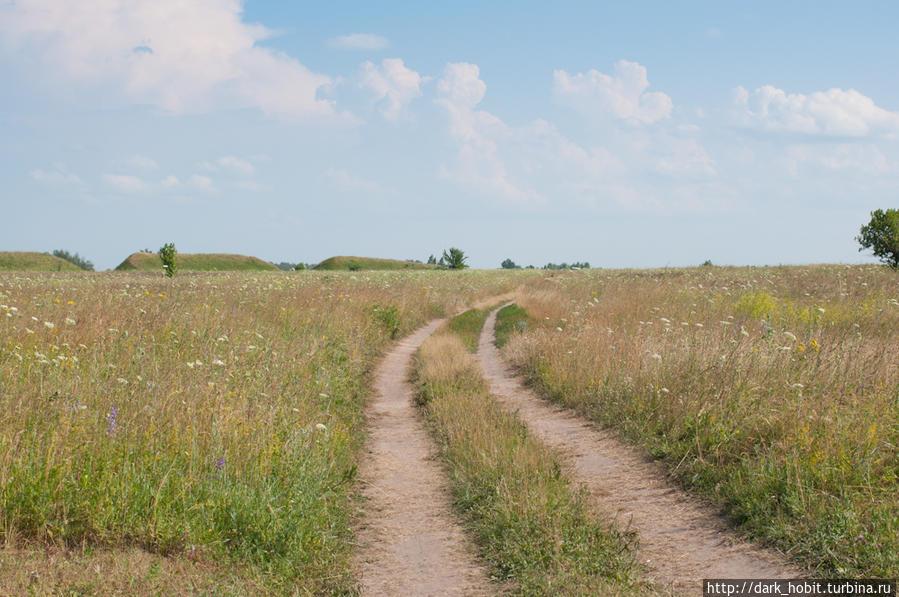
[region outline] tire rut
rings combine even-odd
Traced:
[[[432,322],[400,341],[381,363],[375,373],[375,394],[368,411],[369,431],[365,457],[360,464],[360,475],[365,499],[363,516],[357,534],[360,545],[357,560],[362,595],[491,595],[497,592],[484,568],[476,562],[473,549],[452,514],[447,480],[439,464],[433,457],[435,447],[427,434],[413,401],[414,390],[406,378],[413,353],[444,320]]]
[[[672,485],[659,463],[653,462],[633,448],[623,443],[614,432],[600,428],[562,408],[552,404],[522,385],[506,365],[494,343],[497,308],[489,316],[481,332],[478,356],[489,390],[504,408],[517,412],[524,423],[543,442],[560,453],[574,480],[586,486],[600,511],[638,532],[638,557],[648,568],[652,579],[677,595],[702,594],[701,578],[793,578],[799,576],[799,571],[785,564],[781,556],[740,539],[715,509]]]

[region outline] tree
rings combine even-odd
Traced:
[[[74,255],[65,250],[61,250],[57,249],[52,251],[52,255],[70,262],[82,269],[86,271],[94,271],[94,266],[92,262],[79,256],[77,252]]]
[[[448,250],[444,250],[441,260],[445,265],[451,269],[466,269],[468,266],[465,262],[467,258],[462,250],[453,247]]]
[[[510,259],[505,259],[501,264],[501,268],[504,269],[520,269],[520,265],[519,267],[514,261],[509,258]]]
[[[437,260],[433,254],[431,254],[428,259],[427,262],[427,264],[432,264],[436,265],[437,264]]]
[[[177,253],[174,243],[167,243],[160,248],[158,253],[166,276],[173,277],[176,272],[176,268],[175,257]]]
[[[860,234],[856,239],[862,247],[858,250],[872,249],[874,255],[894,269],[899,269],[899,209],[889,209],[885,211],[879,209],[871,212],[871,219],[868,224],[861,227]]]

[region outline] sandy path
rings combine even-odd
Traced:
[[[448,483],[440,466],[432,457],[434,447],[424,428],[412,399],[414,390],[406,380],[412,354],[440,324],[442,319],[420,329],[400,342],[383,360],[376,371],[375,396],[369,410],[369,434],[365,457],[360,464],[360,477],[364,485],[365,513],[358,534],[360,544],[357,568],[360,572],[362,595],[418,596],[445,595],[492,595],[498,590],[491,585],[485,570],[476,563],[473,550],[451,512]]]
[[[701,578],[790,578],[799,576],[798,571],[786,566],[778,555],[740,540],[712,508],[690,497],[667,480],[662,468],[619,440],[613,432],[604,430],[537,396],[533,391],[522,386],[505,364],[493,342],[497,309],[490,314],[481,333],[478,354],[490,391],[505,409],[517,411],[523,421],[538,438],[561,454],[576,481],[586,484],[600,510],[639,533],[640,558],[650,569],[652,578],[679,595],[702,595]]]

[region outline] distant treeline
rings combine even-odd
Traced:
[[[52,251],[52,255],[65,260],[73,264],[86,271],[94,271],[94,264],[90,261],[81,257],[78,253],[72,254],[65,250],[61,250],[57,249]]]
[[[551,263],[551,262],[544,265],[542,269],[551,270],[580,269],[590,269],[590,263],[585,261],[586,262],[574,262],[570,264],[563,262],[559,264]],[[501,269],[537,269],[532,264],[525,267],[516,264],[512,259],[505,259],[501,264]]]

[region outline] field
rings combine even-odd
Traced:
[[[47,253],[29,252],[0,252],[0,271],[17,271],[21,272],[25,271],[46,272],[75,272],[82,271],[78,266],[63,259]]]
[[[513,294],[517,306],[502,311],[497,329],[503,355],[544,396],[610,428],[663,463],[682,486],[725,509],[740,532],[783,550],[791,561],[820,576],[895,577],[899,571],[899,281],[894,271],[874,266],[813,266],[807,267],[555,272],[415,271],[184,273],[170,279],[151,273],[0,273],[0,594],[72,592],[86,594],[353,594],[359,590],[354,524],[361,508],[357,468],[364,457],[371,373],[383,354],[410,332],[436,317],[451,316],[490,297]],[[551,450],[529,435],[520,421],[494,404],[471,359],[487,311],[468,311],[425,344],[414,363],[422,419],[437,442],[458,513],[488,566],[519,593],[599,591],[642,595],[651,585],[633,559],[640,540],[623,525],[597,514]]]
[[[277,269],[275,265],[255,257],[242,255],[228,254],[177,254],[176,259],[176,265],[180,271],[273,271]],[[147,252],[138,252],[131,255],[115,268],[116,271],[136,271],[157,272],[162,271],[160,258],[157,253]]]

